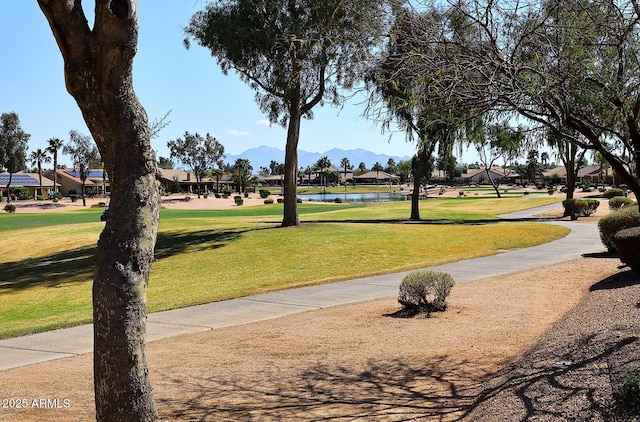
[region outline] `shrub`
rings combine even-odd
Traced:
[[[270,194],[270,191],[266,189],[260,189],[259,192],[261,198],[264,199],[268,198]]]
[[[343,201],[340,197],[336,197],[334,200],[335,203],[343,203]]]
[[[630,267],[635,273],[640,273],[640,248],[638,248],[638,244],[640,244],[640,227],[632,227],[634,228],[625,229],[620,231],[615,234],[614,239],[615,246],[618,252],[621,261]]]
[[[278,204],[282,204],[284,203],[284,199],[282,198],[277,198],[277,202]]]
[[[13,204],[7,204],[6,206],[5,204],[4,210],[9,213],[14,213],[16,208],[15,207]]]
[[[600,204],[598,200],[592,199],[577,199],[574,198],[565,200],[562,204],[565,210],[565,215],[569,215],[571,218],[571,220],[576,220],[580,217],[587,217],[593,214],[596,210]]]
[[[623,190],[619,188],[610,188],[606,190],[605,190],[603,194],[604,197],[608,199],[615,197],[625,196]]]
[[[273,204],[274,202],[275,201],[271,198],[268,198],[264,200],[264,204]]]
[[[37,195],[36,198],[36,200],[41,201],[44,199],[42,195]]]
[[[76,195],[77,195],[77,190],[74,188],[69,189],[69,193],[68,191],[69,196]]]
[[[619,390],[614,393],[614,398],[618,408],[630,414],[638,414],[640,411],[640,368],[636,367],[629,370],[625,373],[621,380]]]
[[[634,202],[631,198],[623,196],[617,196],[610,198],[608,203],[609,205],[609,209],[612,211],[616,211],[622,208],[624,208],[633,204]]]
[[[243,204],[243,200],[241,196],[234,196],[234,201],[236,205],[241,206]]]
[[[617,232],[626,229],[640,226],[640,217],[638,205],[632,205],[611,213],[600,218],[598,224],[601,240],[605,247],[611,252],[616,252],[614,238]]]
[[[432,312],[439,311],[443,311],[447,308],[446,299],[455,283],[450,274],[444,272],[434,271],[414,271],[405,276],[400,285],[398,301],[406,312],[412,316],[423,311],[428,318]]]

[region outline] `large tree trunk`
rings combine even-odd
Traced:
[[[410,220],[420,220],[419,204],[421,183],[427,166],[430,154],[425,147],[419,149],[418,155],[413,159],[418,162],[413,165],[414,177],[414,182],[411,203],[411,209]]]
[[[297,176],[298,160],[297,149],[299,138],[301,118],[300,109],[293,105],[290,109],[290,113],[286,144],[285,157],[284,192],[284,209],[282,227],[297,226],[300,224],[297,209]]]
[[[146,362],[146,294],[158,227],[160,198],[155,159],[150,143],[150,132],[147,115],[134,93],[132,82],[132,64],[137,46],[137,0],[96,0],[94,29],[89,28],[79,1],[61,0],[37,0],[48,20],[64,59],[66,87],[78,104],[105,163],[112,187],[109,216],[98,243],[93,289],[94,327],[94,381],[96,416],[98,421],[151,421],[157,418]]]

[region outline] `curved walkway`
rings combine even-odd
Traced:
[[[179,335],[204,331],[258,321],[318,309],[397,295],[400,282],[409,271],[398,273],[368,277],[321,285],[298,288],[150,314],[148,318],[147,339],[152,341]],[[563,238],[538,246],[428,268],[449,272],[458,283],[497,275],[506,274],[579,258],[585,254],[605,251],[599,237],[597,225],[566,221],[558,222],[545,221],[545,223],[561,225],[571,229],[570,234]],[[92,352],[93,344],[92,324],[79,326],[4,340],[0,340],[0,370]],[[500,217],[505,219],[539,221],[530,216],[549,210],[558,208],[558,203]]]

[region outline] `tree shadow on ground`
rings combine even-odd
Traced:
[[[472,421],[497,420],[524,421],[541,420],[627,420],[618,418],[614,394],[626,369],[640,365],[640,340],[638,336],[640,324],[634,314],[633,300],[620,302],[621,294],[627,297],[639,294],[638,277],[629,271],[603,279],[590,288],[590,295],[573,311],[546,333],[532,349],[512,361],[500,374],[486,382],[486,387],[466,413],[464,419]],[[584,315],[593,315],[597,313],[610,315],[596,324],[584,319]],[[615,289],[627,289],[621,292]]]
[[[546,352],[541,354],[536,353],[528,354],[516,365],[511,366],[489,384],[470,407],[462,419],[470,415],[469,420],[484,420],[491,415],[498,420],[507,420],[502,417],[507,416],[514,421],[545,420],[610,420],[612,414],[611,397],[604,397],[601,392],[609,390],[610,378],[607,362],[618,352],[628,346],[638,344],[638,338],[634,336],[625,336],[612,343],[602,343],[602,339],[595,335],[587,335],[579,338],[571,344],[545,345]],[[577,414],[569,415],[564,405],[572,402],[579,402]],[[508,408],[508,415],[496,414],[496,410],[503,411]],[[558,358],[550,361],[548,356],[554,354]],[[585,378],[585,373],[589,373],[589,379]],[[573,404],[571,410],[576,411]],[[581,354],[579,359],[576,353]]]
[[[0,264],[0,293],[11,291],[17,291],[37,286],[50,287],[58,287],[75,283],[83,283],[92,278],[96,246],[92,245],[58,252],[43,257],[23,259],[24,260]],[[194,232],[165,232],[158,235],[155,252],[155,259],[161,259],[190,251],[220,248],[240,238],[247,232],[257,230],[263,230],[269,228],[257,228],[244,230],[210,230]]]
[[[419,220],[399,219],[346,219],[333,220],[329,219],[315,220],[304,220],[304,223],[311,223],[315,224],[330,223],[359,224],[400,224],[423,225],[483,225],[492,224],[507,223],[520,220],[505,220],[497,218],[498,219],[461,220],[437,219],[423,219]],[[528,220],[521,220],[524,221],[530,221]]]
[[[214,375],[215,369],[203,370],[201,376],[190,376],[186,379],[164,379],[172,388],[179,388],[181,395],[164,394],[160,385],[156,397],[161,415],[172,420],[338,420],[342,421],[365,420],[403,421],[427,417],[434,420],[453,419],[472,403],[480,390],[480,381],[488,376],[485,369],[470,361],[452,362],[446,355],[426,362],[400,359],[389,361],[370,361],[363,365],[346,366],[325,364],[318,364],[299,371],[290,371],[285,374],[277,367],[256,369],[255,373],[237,377],[230,375],[224,378]]]

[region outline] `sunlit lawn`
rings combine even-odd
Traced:
[[[280,205],[239,208],[222,211],[191,211],[163,210],[147,304],[151,312],[285,288],[419,268],[539,244],[567,234],[567,229],[544,224],[496,222],[496,215],[549,203],[552,198],[484,199],[456,199],[421,200],[422,223],[406,222],[411,207],[408,201],[365,206],[352,206],[340,204],[303,204],[299,207],[303,227],[279,229],[282,212]],[[0,337],[13,336],[91,321],[91,282],[94,247],[104,223],[98,222],[100,209],[52,214],[32,214],[0,215],[0,228],[3,238],[0,249]]]

